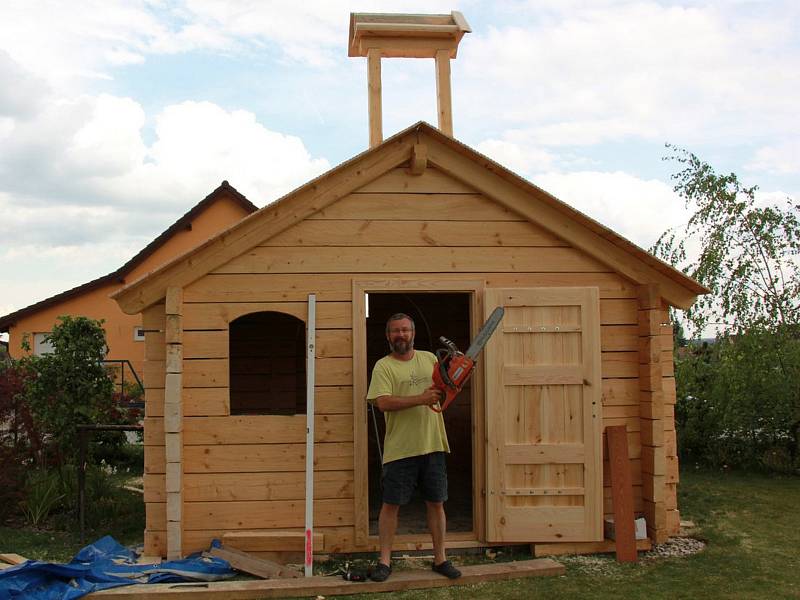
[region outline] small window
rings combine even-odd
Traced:
[[[272,311],[253,313],[240,317],[230,323],[229,340],[230,376],[230,414],[260,414],[285,415],[306,414],[306,329],[303,321],[291,315]]]
[[[46,354],[50,354],[54,352],[54,349],[51,342],[46,339],[50,334],[50,332],[38,332],[33,335],[34,342],[33,349],[33,354],[36,356],[40,356]]]
[[[145,335],[144,330],[142,326],[135,326],[133,329],[133,337],[134,341],[144,341],[145,339]]]

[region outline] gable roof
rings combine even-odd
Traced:
[[[168,287],[184,287],[233,258],[317,212],[388,171],[414,158],[414,163],[423,160],[541,226],[639,284],[658,284],[660,293],[669,304],[687,309],[699,295],[710,291],[694,280],[606,227],[483,155],[424,122],[419,122],[374,147],[341,164],[240,221],[207,241],[112,294],[125,312],[134,314],[164,298]]]
[[[208,207],[222,197],[229,198],[242,207],[247,213],[251,214],[258,211],[258,207],[251,202],[225,180],[213,191],[204,198],[117,270],[93,280],[50,297],[4,316],[0,317],[0,332],[6,332],[19,319],[36,312],[103,286],[116,283],[122,284],[129,273],[166,243],[176,233],[191,227],[192,221]]]

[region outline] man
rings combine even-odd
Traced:
[[[397,313],[389,318],[386,325],[386,335],[392,353],[376,362],[366,398],[383,412],[386,423],[382,474],[383,502],[379,517],[380,558],[369,575],[373,581],[385,581],[391,573],[391,550],[397,526],[399,509],[410,501],[414,489],[418,486],[426,503],[428,527],[432,536],[434,551],[433,570],[450,578],[458,578],[462,574],[446,559],[445,550],[446,519],[443,504],[447,499],[447,480],[445,454],[450,452],[442,414],[429,409],[442,399],[441,391],[433,387],[432,376],[436,358],[432,353],[414,350],[415,327],[413,321],[407,314]]]

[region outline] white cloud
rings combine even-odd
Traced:
[[[143,142],[142,129],[146,116],[141,106],[131,99],[105,95],[49,100],[43,112],[18,123],[0,159],[0,189],[0,220],[3,224],[3,250],[0,254],[4,301],[21,307],[114,270],[226,179],[259,206],[273,200],[329,168],[327,160],[310,156],[301,139],[269,130],[248,111],[227,111],[209,102],[187,102],[169,106],[156,116],[155,141],[149,146]],[[37,285],[19,281],[28,280],[36,272]]]
[[[209,102],[186,102],[166,107],[155,119],[155,141],[148,147],[141,136],[146,116],[141,106],[132,99],[101,95],[96,97],[83,96],[75,99],[52,99],[38,117],[18,123],[4,156],[0,156],[0,173],[6,173],[9,191],[28,196],[28,203],[79,205],[110,204],[117,207],[150,206],[169,207],[180,214],[226,179],[256,202],[266,203],[330,167],[325,159],[311,157],[300,139],[272,131],[257,121],[254,114],[243,110],[227,111]]]
[[[764,171],[771,174],[800,174],[800,142],[796,138],[786,142],[771,146],[766,146],[759,149],[749,163],[744,167],[753,171]]]
[[[103,94],[91,100],[92,110],[87,119],[74,134],[65,149],[65,167],[78,172],[89,174],[93,177],[102,177],[124,173],[141,164],[147,151],[141,137],[141,130],[145,122],[145,115],[140,105],[129,98],[119,98]]]
[[[536,148],[524,148],[513,142],[506,140],[489,139],[476,144],[475,149],[502,165],[519,174],[552,170],[556,158],[552,153]]]
[[[185,102],[167,108],[157,117],[156,131],[158,139],[150,149],[149,156],[153,162],[143,166],[144,176],[157,178],[166,184],[193,191],[215,187],[221,179],[227,179],[241,191],[263,205],[329,168],[327,160],[312,158],[299,138],[271,131],[256,121],[255,114],[243,110],[227,111],[209,102]]]
[[[651,246],[667,228],[683,226],[690,216],[682,199],[678,197],[668,184],[656,179],[645,180],[626,172],[606,172],[585,171],[572,173],[545,173],[532,176],[532,182],[587,215],[645,249]]]
[[[786,16],[730,10],[721,5],[680,6],[648,2],[580,3],[560,8],[556,2],[538,10],[535,1],[514,26],[494,27],[472,34],[462,45],[456,67],[458,92],[471,100],[461,108],[467,112],[467,122],[479,123],[488,119],[506,123],[506,127],[527,131],[532,141],[549,145],[576,145],[632,139],[709,143],[747,138],[764,139],[800,132],[795,100],[800,89],[800,74],[796,68],[800,55],[793,28],[786,22]]]

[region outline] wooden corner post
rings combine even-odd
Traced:
[[[370,149],[382,143],[381,58],[399,57],[406,58],[431,58],[435,60],[436,76],[438,127],[443,133],[453,136],[452,96],[450,60],[456,58],[458,45],[463,35],[472,31],[461,13],[454,11],[449,14],[389,14],[351,13],[349,37],[348,56],[368,57],[368,100]]]
[[[183,419],[182,400],[182,287],[168,287],[165,306],[166,320],[165,334],[166,352],[164,422],[166,473],[167,557],[170,560],[182,558],[182,424]]]
[[[641,455],[643,492],[643,505],[649,536],[655,543],[663,543],[668,536],[666,517],[665,486],[666,482],[666,459],[664,443],[664,412],[663,373],[661,358],[661,324],[666,318],[658,286],[653,284],[639,286],[638,293],[640,421],[642,450]]]

